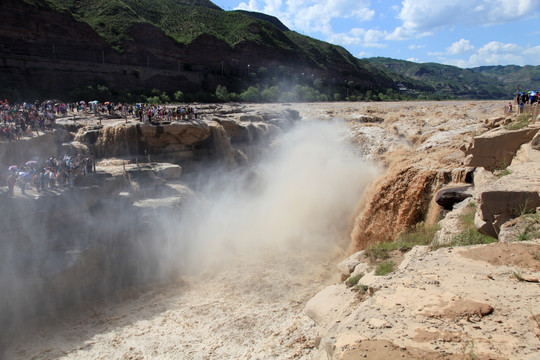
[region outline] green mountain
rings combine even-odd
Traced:
[[[498,77],[494,75],[488,75],[488,71],[482,71],[478,68],[474,69],[465,69],[454,66],[431,63],[418,63],[381,57],[367,59],[372,65],[383,71],[395,81],[400,82],[407,88],[460,98],[505,99],[511,97],[515,89],[514,79],[507,76],[516,71],[520,67],[515,67],[512,72],[509,68],[507,74],[502,74]],[[523,82],[526,83],[528,87],[531,83]]]
[[[529,66],[531,65],[523,66],[509,65],[507,66],[485,66],[473,68],[472,70],[485,76],[494,79],[505,86],[510,91],[517,91],[519,87],[519,91],[540,90],[540,66]]]

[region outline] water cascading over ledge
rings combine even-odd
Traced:
[[[436,215],[432,220],[427,217],[435,193],[446,181],[444,172],[420,165],[411,165],[397,162],[392,165],[381,178],[376,181],[366,193],[362,201],[362,205],[357,214],[351,234],[352,243],[351,248],[355,251],[361,250],[372,244],[383,242],[393,241],[398,235],[411,226],[421,221],[436,221]]]

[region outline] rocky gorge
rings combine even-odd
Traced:
[[[540,349],[538,334],[539,223],[535,214],[539,206],[538,121],[520,130],[508,130],[501,126],[502,105],[490,102],[239,105],[201,105],[202,119],[152,125],[121,118],[98,119],[89,115],[59,119],[56,131],[21,143],[1,144],[0,163],[20,162],[32,155],[86,154],[96,157],[95,175],[78,179],[74,188],[3,199],[2,227],[10,230],[2,253],[16,254],[15,261],[3,260],[3,287],[11,290],[2,294],[2,322],[11,323],[21,315],[35,315],[3,337],[0,355],[9,358],[337,358],[534,358]],[[413,225],[439,223],[433,244],[392,253],[395,271],[380,277],[365,251],[377,243],[394,241]],[[463,231],[461,212],[472,212],[477,230],[501,241],[490,245],[456,247],[451,240]],[[8,283],[5,269],[12,271],[10,277],[21,281]],[[352,287],[346,282],[353,277],[361,279]]]

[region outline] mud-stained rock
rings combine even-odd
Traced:
[[[434,341],[441,340],[445,342],[454,342],[458,343],[463,340],[464,334],[456,332],[440,331],[430,331],[423,329],[416,329],[416,333],[413,339],[416,342],[430,342]]]
[[[525,269],[540,271],[540,261],[537,259],[540,255],[540,245],[532,243],[494,243],[488,245],[469,247],[471,248],[465,248],[459,251],[460,255],[470,259],[484,261],[495,266],[516,266]]]
[[[92,155],[92,151],[90,150],[89,146],[80,142],[76,141],[71,141],[73,142],[61,144],[59,147],[60,149],[64,149],[64,153],[68,154],[69,155]]]
[[[100,134],[100,127],[88,126],[90,127],[85,127],[79,130],[74,139],[76,141],[84,144],[91,145],[95,144]]]
[[[487,119],[484,121],[484,125],[485,123],[487,129],[491,129],[496,128],[509,123],[511,122],[511,119],[510,118],[502,117],[496,117],[494,118]]]
[[[418,348],[398,346],[387,340],[378,339],[376,340],[364,340],[358,341],[357,345],[352,349],[349,349],[343,352],[337,359],[342,360],[353,360],[364,359],[380,360],[399,359],[422,360],[462,360],[463,358],[462,354],[439,354],[439,353]]]
[[[179,165],[173,164],[167,164],[160,163],[156,164],[152,164],[153,170],[156,174],[159,177],[165,180],[174,180],[178,179],[181,175],[182,173],[182,169]]]
[[[53,132],[54,141],[58,143],[63,143],[71,141],[74,139],[74,135],[71,133],[61,128],[56,128]]]
[[[475,316],[480,318],[491,314],[494,310],[492,306],[488,304],[479,302],[469,299],[465,299],[458,297],[450,300],[449,302],[441,301],[441,303],[425,307],[422,315],[430,317],[460,318]]]
[[[140,139],[150,151],[154,152],[164,149],[171,144],[180,144],[186,146],[188,146],[200,143],[208,139],[211,134],[209,125],[206,122],[201,121],[197,122],[184,122],[167,125],[160,125],[156,126],[152,125],[140,125]]]
[[[437,245],[446,245],[450,244],[456,235],[460,234],[463,230],[463,217],[470,213],[476,210],[469,207],[470,202],[467,200],[462,203],[456,204],[454,209],[446,214],[446,216],[439,223],[440,229],[436,233],[432,242],[432,244]]]
[[[231,119],[220,119],[216,121],[222,125],[230,139],[231,143],[240,142],[248,142],[250,137],[248,128],[242,124],[239,123]]]
[[[379,329],[390,328],[393,326],[386,320],[375,318],[371,318],[367,320],[367,324],[369,328],[374,329]]]
[[[466,168],[456,168],[451,171],[451,178],[453,183],[466,183],[470,184],[473,183],[474,178],[474,174],[475,168],[473,167],[470,167]]]

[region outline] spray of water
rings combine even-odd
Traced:
[[[176,222],[166,218],[159,227],[164,230],[161,259],[168,266],[180,265],[191,270],[240,256],[252,256],[270,251],[306,251],[310,249],[330,249],[336,245],[347,246],[348,236],[346,232],[353,211],[366,186],[375,179],[379,172],[377,167],[362,160],[345,139],[347,130],[342,123],[303,122],[286,134],[274,144],[272,150],[257,164],[244,171],[224,172],[210,169],[197,181],[201,196]]]
[[[99,194],[100,188],[73,190],[55,198],[42,199],[43,211],[37,211],[34,203],[27,201],[27,206],[18,210],[14,207],[9,210],[17,216],[4,222],[7,229],[18,223],[10,242],[2,242],[0,285],[7,290],[0,295],[0,318],[4,323],[16,321],[34,313],[49,313],[65,306],[81,304],[102,294],[106,296],[121,287],[176,275],[193,274],[216,265],[225,266],[239,259],[256,258],[262,255],[321,252],[347,248],[349,237],[347,231],[352,215],[365,187],[380,173],[375,166],[364,161],[347,141],[347,130],[344,124],[335,121],[323,123],[306,120],[278,138],[258,161],[237,168],[208,166],[189,184],[196,194],[181,208],[164,206],[153,214],[143,214],[116,194]],[[12,199],[9,206],[15,206],[18,200]]]

